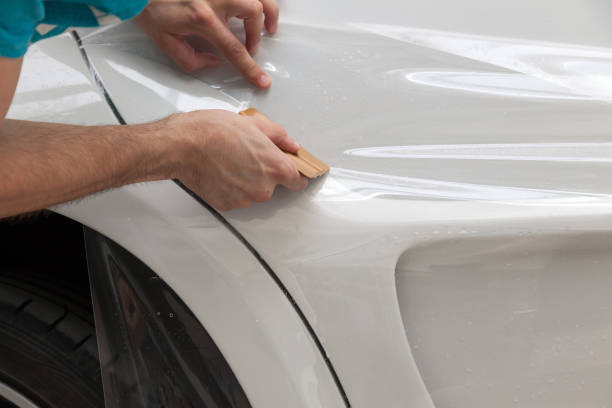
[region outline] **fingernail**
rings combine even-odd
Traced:
[[[265,74],[260,75],[257,80],[258,85],[264,88],[265,88],[271,85],[271,79]]]

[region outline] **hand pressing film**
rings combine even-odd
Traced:
[[[315,157],[302,147],[300,147],[296,154],[285,152],[284,153],[289,156],[296,166],[299,172],[304,176],[310,179],[316,178],[328,172],[329,171],[329,167]],[[246,116],[260,116],[265,117],[264,115],[254,108],[250,108],[238,113],[241,115]]]

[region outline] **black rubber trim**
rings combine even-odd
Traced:
[[[235,236],[252,254],[255,257],[284,294],[302,321],[314,341],[328,368],[338,389],[347,408],[351,407],[350,402],[330,359],[327,354],[322,344],[308,320],[293,297],[280,279],[265,260],[259,253],[244,237],[236,228],[232,225],[215,209],[207,203],[178,180],[172,180],[182,189],[203,206]],[[96,83],[104,95],[105,99],[117,120],[122,126],[127,124],[109,95],[102,81],[97,72],[90,62],[81,40],[77,32],[72,30],[72,34],[76,42],[82,56]]]
[[[219,212],[190,190],[178,180],[172,180],[199,203],[207,209],[245,246],[260,263],[284,294],[297,313],[313,339],[322,356],[347,407],[351,407],[350,403],[337,374],[322,344],[308,320],[291,294],[266,261],[259,253]]]
[[[122,116],[118,110],[112,99],[108,93],[98,73],[93,66],[90,61],[82,44],[81,39],[77,32],[73,30],[71,34],[77,44],[77,46],[86,65],[98,87],[102,93],[107,103],[113,114],[121,125],[125,125],[127,124]]]

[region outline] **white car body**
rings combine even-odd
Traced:
[[[180,72],[132,23],[80,33],[82,51],[70,34],[36,44],[29,51],[9,117],[90,125],[119,123],[106,98],[127,124],[155,121],[177,111],[218,108],[236,111],[252,106],[286,127],[290,135],[332,168],[329,174],[311,182],[302,194],[278,188],[271,202],[216,215],[171,181],[133,185],[95,195],[52,209],[92,228],[123,246],[163,278],[192,310],[225,356],[253,407],[515,407],[603,407],[612,405],[612,242],[612,26],[612,3],[603,0],[494,2],[482,0],[411,2],[335,1],[281,2],[282,20],[277,35],[264,37],[256,59],[274,80],[270,91],[256,91],[228,65],[188,75]]]

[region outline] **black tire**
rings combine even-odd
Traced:
[[[14,274],[4,274],[0,279],[0,381],[17,391],[42,408],[105,407],[101,381],[97,346],[93,321],[90,310],[62,295],[63,287],[46,280],[43,290],[41,285],[32,285],[25,280],[15,278]]]

